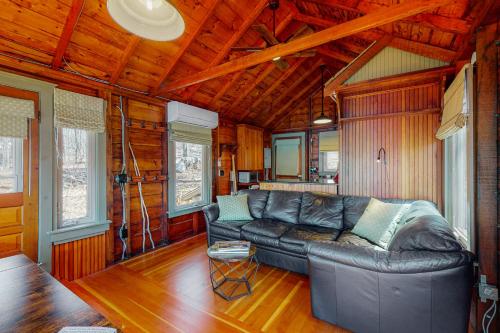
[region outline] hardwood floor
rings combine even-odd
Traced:
[[[311,314],[308,277],[265,265],[261,265],[255,281],[252,295],[228,302],[213,293],[210,283],[205,235],[204,234],[113,266],[106,270],[73,282],[68,285],[74,292],[104,315],[116,326],[127,332],[316,332],[325,332],[340,333],[347,331],[313,318]]]

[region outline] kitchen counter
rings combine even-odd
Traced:
[[[308,192],[318,192],[332,194],[338,194],[338,184],[334,183],[319,182],[301,181],[295,181],[271,180],[269,181],[263,181],[259,182],[260,189],[265,190],[280,190]]]

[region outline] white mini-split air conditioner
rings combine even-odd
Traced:
[[[189,105],[175,101],[167,103],[167,116],[168,122],[176,122],[190,124],[208,128],[213,129],[218,126],[218,113],[190,105]]]

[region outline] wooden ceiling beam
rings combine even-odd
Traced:
[[[246,89],[241,93],[239,95],[233,102],[230,107],[227,111],[232,111],[236,109],[239,105],[257,86],[259,84],[274,70],[276,69],[276,68],[275,64],[271,62],[271,63],[267,64],[265,67]],[[225,111],[223,114],[226,113]]]
[[[392,37],[388,36],[384,36],[383,38],[376,42],[368,48],[355,59],[340,71],[339,71],[337,75],[325,84],[325,96],[331,95],[334,91],[376,55],[386,47],[391,41]]]
[[[252,104],[240,117],[240,121],[247,117],[252,111],[254,109],[266,98],[285,80],[291,75],[305,62],[306,58],[299,58],[296,62],[283,73],[278,79],[274,81],[272,85],[267,88]]]
[[[160,75],[159,79],[156,84],[151,90],[150,95],[157,95],[161,86],[167,78],[171,73],[194,40],[198,37],[199,34],[202,30],[205,24],[211,17],[220,0],[207,0],[208,6],[206,13],[193,32],[189,35],[184,38],[179,50],[174,58],[166,67],[164,71]]]
[[[354,60],[354,57],[348,55],[343,53],[336,50],[333,50],[324,46],[316,48],[317,52],[325,56],[330,58],[344,63],[347,64]]]
[[[324,64],[324,63],[323,59],[319,58],[312,66],[310,66],[309,70],[302,75],[300,79],[295,81],[286,89],[282,92],[280,93],[280,97],[273,101],[272,102],[273,105],[282,105],[282,104],[286,98],[287,99],[289,94],[293,92],[297,87],[309,78],[318,68],[319,67]],[[275,115],[271,115],[271,116],[268,120],[264,126],[266,127],[269,123],[273,121],[275,117]]]
[[[117,66],[114,70],[109,81],[109,82],[113,84],[117,82],[129,60],[135,51],[140,41],[140,38],[134,35],[133,34],[123,53]]]
[[[346,37],[421,13],[442,6],[451,0],[421,0],[419,1],[410,1],[383,9],[352,20],[294,40],[284,44],[279,44],[256,53],[245,56],[205,70],[165,85],[164,91],[171,91],[184,88],[189,86],[232,73],[270,61],[274,58],[290,55],[319,46],[326,43]]]
[[[439,47],[398,37],[393,37],[392,41],[390,45],[399,49],[436,59],[449,62],[456,57],[456,53],[452,50]],[[301,14],[294,17],[299,21],[320,27],[327,28],[338,26],[338,22],[333,21]],[[374,29],[375,30],[361,32],[357,35],[363,39],[371,41],[377,40],[388,34],[382,30]]]
[[[239,80],[244,71],[239,71],[241,72],[235,73],[232,76],[223,86],[217,93],[211,101],[210,100],[209,106],[215,107],[216,111],[220,109],[220,107],[217,107],[217,103],[219,99],[223,97],[227,91],[231,88],[233,84]]]
[[[52,63],[52,68],[57,69],[61,67],[64,55],[68,46],[77,23],[84,6],[85,0],[73,0],[70,10],[65,22],[62,33],[58,41],[58,45],[57,45]]]
[[[214,60],[210,63],[209,68],[220,64],[223,59],[228,55],[231,49],[239,40],[248,29],[255,21],[258,17],[262,11],[262,9],[259,11],[259,15],[256,16],[253,14],[248,17],[243,26],[247,25],[247,21],[250,23],[244,32],[242,33],[239,32],[242,31],[241,26],[237,33],[240,37],[237,39],[231,38],[231,39],[220,52],[221,56],[218,55]],[[285,19],[280,22],[276,28],[276,34],[279,36],[286,28],[293,18],[293,14],[289,14]],[[200,85],[196,85],[189,89],[186,95],[186,99],[190,100],[192,97],[200,87]],[[261,42],[258,47],[262,47],[266,46],[266,42]]]
[[[301,99],[305,100],[304,95],[305,95],[318,85],[320,84],[320,76],[311,81],[303,88],[299,92],[295,94],[293,98],[291,99],[276,112],[264,125],[264,127],[268,127],[272,123],[279,117],[282,119],[278,119],[273,128],[278,126],[283,120],[286,116],[296,109],[292,107],[294,103]]]
[[[452,33],[465,34],[469,32],[471,27],[470,23],[466,20],[458,18],[444,16],[437,14],[426,13],[424,14],[420,14],[401,20],[411,24],[421,24],[440,31]],[[330,0],[307,0],[310,2],[335,8],[356,14],[363,15],[375,10],[389,7],[381,4],[370,3],[365,5],[361,4],[359,9],[339,4]]]

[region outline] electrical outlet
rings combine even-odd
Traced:
[[[479,292],[479,297],[483,303],[487,301],[488,300],[498,301],[498,289],[497,287],[493,285],[487,284],[486,276],[485,275],[481,275],[480,280],[480,282],[478,286]]]

